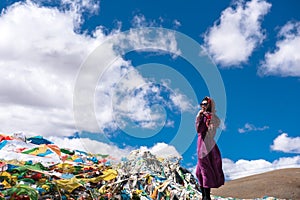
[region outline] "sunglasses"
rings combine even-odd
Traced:
[[[207,106],[207,103],[202,103],[199,105],[203,106]]]

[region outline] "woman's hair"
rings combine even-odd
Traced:
[[[209,97],[207,96],[203,98],[201,102],[206,101],[207,102],[207,106],[206,111],[209,112],[214,112],[214,103],[212,99]]]

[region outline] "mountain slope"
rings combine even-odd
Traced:
[[[261,198],[267,196],[279,198],[284,199],[300,199],[300,168],[291,168],[289,169],[282,169],[276,170],[269,172],[264,173],[250,176],[226,182],[224,186],[216,189],[212,189],[212,194],[214,195],[238,198],[248,198],[246,199]]]

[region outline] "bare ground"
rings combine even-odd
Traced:
[[[216,189],[212,189],[212,195],[215,195],[225,197],[231,197],[244,199],[248,199],[261,198],[265,196],[278,198],[285,199],[300,200],[300,168],[291,168],[287,169],[281,169],[256,175],[254,175],[226,182],[222,187]]]

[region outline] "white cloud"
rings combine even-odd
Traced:
[[[100,4],[100,0],[61,0],[61,2],[62,4],[71,6],[71,10],[75,11],[76,13],[80,13],[81,16],[82,12],[87,11],[92,14],[98,13],[99,12]]]
[[[173,110],[178,107],[183,111],[190,111],[186,108],[190,107],[190,103],[183,93],[176,90],[176,99],[171,96],[168,100],[160,95],[161,91],[166,92],[164,88],[171,89],[161,79],[159,83],[155,82],[150,78],[146,79],[127,62],[127,63],[118,60],[112,64],[118,66],[122,65],[122,69],[112,66],[103,72],[103,77],[101,81],[101,85],[97,88],[97,108],[97,115],[104,118],[103,121],[117,120],[118,126],[123,127],[127,125],[126,120],[132,121],[142,128],[154,129],[165,125],[169,127],[170,123],[165,123],[165,106]],[[153,36],[149,31],[149,29],[135,29],[128,31],[126,37],[120,35],[113,39],[113,43],[122,49],[134,49],[138,51],[142,51],[146,49],[152,52],[160,53],[161,51],[174,53],[174,55],[180,54],[175,37],[174,33],[168,33],[167,35],[162,31],[156,30],[157,35],[154,39]],[[110,108],[111,115],[107,115],[104,108]],[[110,74],[114,74],[115,76],[111,78]],[[110,87],[110,91],[106,89]],[[156,69],[158,72],[160,69]],[[165,87],[157,86],[161,85]]]
[[[297,156],[293,157],[288,157],[280,158],[272,162],[267,161],[262,159],[256,160],[239,160],[235,162],[229,159],[225,158],[221,161],[223,161],[223,169],[227,180],[231,180],[248,176],[261,173],[266,172],[277,169],[290,168],[299,168],[300,166],[300,156]]]
[[[272,165],[271,163],[262,159],[256,160],[238,160],[238,161],[234,163],[232,160],[228,159],[224,158],[226,159],[223,159],[223,168],[226,179],[232,180],[233,179],[239,178],[247,176],[264,172],[268,171],[271,169]]]
[[[77,20],[78,12],[73,10],[61,9],[54,7],[46,7],[36,4],[31,1],[16,3],[8,7],[0,14],[0,30],[1,34],[0,41],[0,77],[0,117],[1,123],[0,132],[6,133],[19,132],[42,135],[72,135],[76,130],[73,114],[73,92],[77,74],[82,63],[93,50],[110,36],[103,33],[101,26],[95,28],[92,36],[83,33],[81,34],[75,31],[82,22]],[[97,115],[100,131],[107,127],[117,128],[113,123],[114,119],[111,100],[115,87],[123,76],[133,69],[131,63],[120,58],[103,75],[100,83],[96,88],[95,103],[98,108]],[[127,40],[133,49],[144,49],[151,46],[154,52],[164,51],[180,53],[174,35],[165,35],[161,33],[155,42],[149,41],[142,29],[138,31],[130,30]],[[142,122],[147,120],[149,116],[157,120],[162,118],[151,110],[147,110],[149,103],[142,97],[148,94],[143,93],[138,96],[131,95],[127,97],[133,105],[130,114]],[[91,13],[95,12],[98,4],[91,4],[95,1],[71,1],[67,0],[61,2],[67,4],[73,2],[76,9],[91,9]],[[147,82],[140,74],[134,73],[130,79],[123,85],[123,89],[134,87]],[[116,53],[111,46],[107,46],[106,53],[108,57],[115,57]],[[146,126],[155,126],[155,122]],[[118,33],[117,29],[110,34]]]
[[[93,140],[86,138],[79,138],[71,139],[51,136],[51,137],[46,138],[48,139],[61,148],[66,148],[76,150],[80,150],[91,153],[96,154],[98,153],[103,154],[107,154],[113,157],[113,158],[120,159],[129,155],[129,154],[133,149],[134,148],[129,148],[121,149],[114,145],[101,142],[94,140]],[[136,149],[142,152],[147,151],[149,151],[154,155],[161,158],[176,157],[181,158],[181,156],[175,148],[174,146],[171,146],[165,143],[158,143],[153,146],[148,148],[149,147],[142,146],[138,149]]]
[[[149,151],[154,155],[158,157],[167,158],[172,157],[176,157],[180,158],[182,157],[179,153],[174,146],[171,146],[165,143],[158,143],[151,147],[152,148],[142,147],[139,149],[142,151]]]
[[[80,29],[80,25],[82,24],[84,20],[82,16],[83,13],[92,15],[93,14],[98,14],[98,13],[100,9],[100,0],[57,0],[51,7],[55,7],[60,10],[64,12],[64,11],[69,13],[73,15],[74,24],[76,29]],[[53,0],[26,0],[27,4],[32,2],[36,4],[41,6],[45,4],[49,4]]]
[[[173,19],[174,28],[178,28],[182,25],[180,21],[176,19],[174,21]]]
[[[121,36],[116,38],[115,44],[116,44],[123,49],[133,49],[137,51],[153,50],[155,52],[161,52],[166,54],[166,53],[170,54],[170,53],[174,54],[174,57],[181,54],[181,52],[179,48],[178,50],[177,42],[175,36],[175,34],[169,31],[160,30],[155,28],[152,28],[152,30],[155,30],[155,34],[149,29],[143,29],[144,25],[143,26],[141,25],[140,29],[130,29],[125,39]]]
[[[178,91],[175,91],[175,92],[171,94],[170,98],[171,98],[173,103],[177,106],[183,110],[181,111],[191,111],[193,108],[191,103],[187,98],[186,96],[182,94]]]
[[[300,45],[300,21],[297,22],[289,22],[280,29],[278,36],[278,40],[276,43],[276,47],[275,51],[271,52],[267,52],[265,55],[265,59],[261,65],[258,71],[259,75],[270,75],[285,76],[283,77],[289,76],[300,77],[300,55],[299,51]]]
[[[40,5],[52,3],[51,5],[54,6],[57,4],[56,6],[66,10],[71,11],[77,11],[75,12],[80,13],[84,12],[94,14],[99,12],[100,4],[100,0],[57,0],[54,2],[51,0],[26,0],[26,3],[30,3],[33,2],[36,4]]]
[[[288,137],[288,134],[286,133],[282,133],[282,134],[278,136],[278,137],[274,139],[272,146],[271,144],[271,149],[275,151],[281,151],[287,153],[300,153],[300,137],[296,137],[292,138],[293,137]]]
[[[118,85],[114,92],[119,94],[114,96],[115,100],[113,104],[114,106],[114,111],[117,116],[116,116],[120,121],[120,117],[128,117],[130,120],[143,122],[143,127],[148,127],[149,124],[144,122],[152,123],[151,117],[153,117],[152,119],[159,117],[159,116],[155,117],[155,115],[152,111],[149,105],[146,97],[148,93],[153,90],[150,87],[142,77],[137,71],[132,71],[126,74],[126,76],[119,80]]]
[[[168,120],[167,120],[165,124],[166,127],[173,127],[174,129],[174,121]]]
[[[119,82],[120,87],[115,88],[114,94],[119,94],[114,96],[113,111],[114,117],[118,122],[120,127],[125,126],[127,120],[137,123],[140,127],[148,129],[157,129],[158,132],[160,127],[166,126],[169,127],[174,125],[174,122],[166,119],[166,108],[177,113],[177,109],[181,109],[182,112],[189,111],[185,108],[189,106],[189,102],[184,95],[178,92],[178,96],[173,98],[173,93],[171,93],[170,98],[164,97],[161,96],[160,92],[170,92],[168,86],[165,90],[156,85],[150,82],[148,83],[140,77],[139,79],[136,71],[132,71],[132,72],[127,74],[126,77]],[[131,77],[133,72],[136,78],[134,82],[133,82]],[[183,101],[178,102],[179,99]]]
[[[239,128],[238,131],[240,133],[242,133],[254,131],[263,131],[267,129],[269,129],[269,127],[267,126],[260,127],[256,127],[255,125],[248,123],[246,123],[243,128]]]
[[[136,15],[133,17],[132,24],[134,27],[142,27],[147,26],[148,22],[146,20],[145,16],[141,14],[137,15]]]
[[[223,131],[225,131],[227,127],[226,126],[225,120],[224,119],[220,119],[220,123],[219,128]]]
[[[159,17],[158,19],[147,19],[143,14],[139,13],[135,15],[131,21],[132,28],[133,27],[137,28],[150,27],[161,27],[165,20],[163,17]],[[174,19],[173,24],[175,27],[179,27],[181,25],[179,21]]]
[[[123,157],[125,157],[129,154],[132,149],[128,148],[124,149],[121,149],[114,145],[109,144],[86,138],[79,138],[71,139],[51,136],[48,139],[61,148],[66,148],[74,150],[79,150],[84,151],[89,153],[98,154],[98,153],[103,154],[107,154],[113,157],[113,158],[120,159]]]
[[[263,16],[269,12],[271,6],[272,5],[263,0],[253,0],[245,2],[241,1],[237,1],[236,5],[228,8],[223,11],[219,21],[214,24],[205,34],[204,39],[205,43],[204,45],[207,49],[209,53],[217,64],[221,64],[223,67],[227,67],[234,66],[239,67],[240,64],[247,62],[252,53],[259,44],[261,44],[265,36],[261,27],[261,23]]]
[[[0,116],[2,124],[1,131],[6,132],[23,131],[39,133],[47,135],[54,134],[65,134],[74,132],[75,128],[72,122],[72,98],[73,82],[76,76],[77,71],[84,57],[96,46],[101,37],[100,33],[97,38],[93,38],[83,35],[76,34],[74,31],[74,23],[72,13],[62,12],[55,8],[40,7],[30,2],[27,3],[17,3],[7,8],[1,15],[0,20],[1,33],[0,44],[0,65],[1,69],[0,73],[1,77],[0,91],[1,95],[0,104],[1,113]]]

